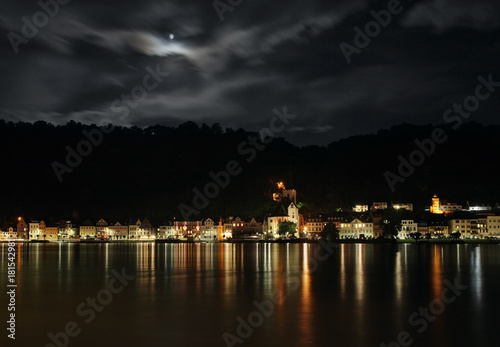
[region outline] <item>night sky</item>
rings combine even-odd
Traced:
[[[222,126],[255,131],[268,126],[275,107],[281,109],[286,105],[289,112],[297,115],[280,135],[296,145],[325,144],[348,136],[370,133],[404,122],[416,124],[443,123],[443,111],[473,93],[479,76],[493,75],[493,80],[500,81],[500,2],[496,0],[459,0],[401,1],[397,11],[368,45],[346,59],[340,47],[341,42],[354,46],[355,26],[363,31],[367,23],[374,20],[371,11],[387,10],[389,1],[278,1],[244,0],[220,1],[218,14],[212,1],[162,1],[72,0],[56,9],[49,7],[53,14],[32,38],[23,37],[23,16],[33,23],[33,16],[42,9],[36,1],[3,0],[0,4],[0,27],[3,33],[0,39],[0,118],[9,121],[44,121],[62,125],[71,120],[84,123],[148,126],[158,124],[173,126],[191,120],[199,124],[219,122]],[[125,113],[122,98],[142,83],[149,70],[159,69],[165,76],[159,84],[149,79],[150,92]],[[485,124],[499,124],[500,90],[482,104],[470,119]]]

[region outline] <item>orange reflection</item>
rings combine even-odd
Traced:
[[[433,297],[436,299],[440,299],[443,288],[442,268],[441,261],[441,252],[442,250],[440,246],[434,245],[432,260],[432,281]]]

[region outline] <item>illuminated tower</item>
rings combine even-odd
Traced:
[[[224,239],[224,230],[223,221],[221,217],[219,222],[218,229],[218,240],[221,241]]]
[[[432,199],[432,204],[430,207],[430,212],[434,214],[442,214],[443,212],[440,207],[440,201],[436,194]]]
[[[273,194],[273,200],[278,202],[281,201],[281,200],[283,196],[283,192],[285,189],[284,183],[280,181],[281,182],[277,182],[277,184],[278,192],[274,193]]]

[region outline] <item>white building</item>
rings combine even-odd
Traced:
[[[368,211],[368,205],[357,205],[355,206],[354,206],[352,210],[354,211],[352,212],[359,212],[357,213],[366,212]]]
[[[137,239],[139,238],[139,234],[140,220],[139,220],[134,224],[129,224],[128,227],[129,239]]]
[[[154,238],[156,235],[157,230],[154,228],[147,217],[145,217],[142,222],[139,219],[137,222],[139,225],[138,232],[139,238]]]
[[[8,240],[11,239],[17,239],[17,231],[16,233],[13,227],[10,227],[6,230],[2,231],[2,236],[3,238]]]
[[[36,240],[39,238],[40,232],[39,228],[40,224],[38,221],[33,221],[29,223],[29,240]]]
[[[418,232],[418,223],[417,223],[413,220],[402,220],[401,222],[401,226],[399,231],[398,236],[401,239],[406,239],[411,237],[410,234]]]
[[[445,204],[441,204],[440,206],[440,210],[446,213],[448,212],[452,212],[461,211],[463,206],[456,203],[447,203]]]
[[[478,205],[474,206],[470,206],[468,210],[471,211],[491,211],[492,209],[492,207],[488,205]]]
[[[117,222],[113,225],[108,227],[109,233],[108,231],[108,236],[113,239],[126,239],[128,236],[128,226],[126,225],[122,225],[121,223]]]
[[[37,221],[32,221],[29,225],[29,239],[32,240],[41,240],[45,239],[45,234],[46,226],[44,221],[43,220],[39,222]]]
[[[202,240],[211,241],[216,241],[218,238],[218,225],[210,218],[206,218],[202,223],[200,237]]]
[[[271,216],[267,218],[267,235],[275,237],[279,237],[278,233],[278,227],[281,222],[291,222],[297,224],[297,230],[295,234],[296,237],[299,237],[299,230],[301,229],[300,222],[299,210],[296,205],[292,202],[288,207],[288,215],[276,216]]]
[[[173,224],[169,224],[167,225],[163,225],[159,227],[159,237],[163,239],[168,238],[173,238],[175,235],[175,227]],[[130,225],[129,227],[129,233],[130,231]]]
[[[364,238],[373,238],[374,234],[373,223],[369,222],[363,222],[356,218],[352,222],[348,223],[341,223],[339,237],[344,239],[349,238],[357,239]]]

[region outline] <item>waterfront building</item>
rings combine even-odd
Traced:
[[[218,227],[215,223],[211,218],[208,218],[204,220],[203,219],[201,229],[200,238],[207,241],[213,241],[217,240],[218,236]]]
[[[111,239],[124,239],[128,238],[128,227],[127,225],[123,225],[119,222],[117,222],[113,225],[108,227],[109,232],[108,233],[108,237]]]
[[[18,221],[16,229],[18,238],[23,239],[29,239],[29,232],[27,223],[24,221],[23,217],[18,217]]]
[[[223,224],[223,235],[224,239],[233,237],[233,217],[231,216],[225,220]]]
[[[262,222],[258,222],[255,218],[253,218],[248,222],[244,222],[243,235],[243,237],[254,237],[258,238],[262,237]]]
[[[79,236],[79,227],[75,224],[73,224],[71,220],[64,221],[66,220],[61,220],[59,223],[59,238],[64,239],[71,238],[75,238]]]
[[[412,233],[414,233],[418,232],[418,223],[417,223],[413,220],[402,220],[401,223],[400,229],[398,233],[398,238],[403,239],[405,239],[410,238]]]
[[[96,224],[96,233],[97,237],[103,238],[107,238],[108,236],[108,227],[109,223],[105,220],[104,219],[100,219]]]
[[[142,222],[139,220],[137,221],[141,224],[140,225],[138,229],[138,234],[139,238],[151,238],[155,236],[156,235],[156,231],[147,217],[145,217]]]
[[[36,221],[31,221],[29,224],[29,240],[36,240],[43,239],[43,237],[40,232],[40,222]]]
[[[445,237],[449,236],[449,226],[447,222],[445,221],[433,221],[428,224],[428,233],[432,235],[430,236],[437,237]]]
[[[380,213],[374,213],[372,214],[373,230],[373,237],[376,238],[381,237],[383,236],[382,219],[382,214]]]
[[[161,240],[162,239],[174,238],[175,234],[175,227],[173,223],[171,222],[167,223],[169,224],[161,225],[159,228],[158,236]],[[131,233],[130,226],[129,227],[129,233]]]
[[[175,231],[175,235],[176,237],[185,238],[193,238],[199,236],[200,234],[202,222],[200,221],[175,221],[174,223]]]
[[[299,211],[296,205],[292,201],[287,209],[287,214],[271,216],[267,217],[266,230],[267,235],[274,237],[278,237],[277,230],[278,232],[278,227],[281,222],[291,222],[297,224],[297,231],[295,234],[296,237],[299,237],[299,231],[303,229],[300,223],[301,219],[300,218]]]
[[[140,225],[141,227],[141,222],[139,218],[134,224],[129,224],[128,227],[128,235],[129,239],[136,239],[140,238],[139,231]]]
[[[373,222],[363,221],[357,218],[348,223],[341,223],[339,237],[344,239],[353,238],[351,239],[369,238],[374,238],[373,227]]]
[[[48,225],[47,224],[45,233],[46,235],[46,240],[53,241],[54,241],[58,240],[59,236],[59,226],[57,225]]]
[[[461,219],[451,219],[448,221],[449,225],[449,232],[452,233],[458,232],[461,234],[461,238],[482,238],[487,235],[487,227],[479,223],[477,218],[473,218],[469,219],[459,218]]]
[[[237,218],[231,221],[230,223],[232,223],[231,229],[231,233],[233,238],[242,238],[243,236],[244,227],[244,223],[239,216]]]
[[[86,220],[80,227],[80,238],[95,238],[96,236],[96,226],[95,226],[88,220]]]
[[[487,216],[486,218],[487,230],[488,236],[493,237],[500,237],[500,216]]]
[[[6,239],[17,239],[17,233],[13,227],[9,227],[7,230],[3,231],[2,230],[3,238]]]
[[[308,238],[317,237],[321,233],[328,222],[326,217],[322,214],[308,214],[308,215],[304,217],[304,229],[303,227],[304,232]]]

